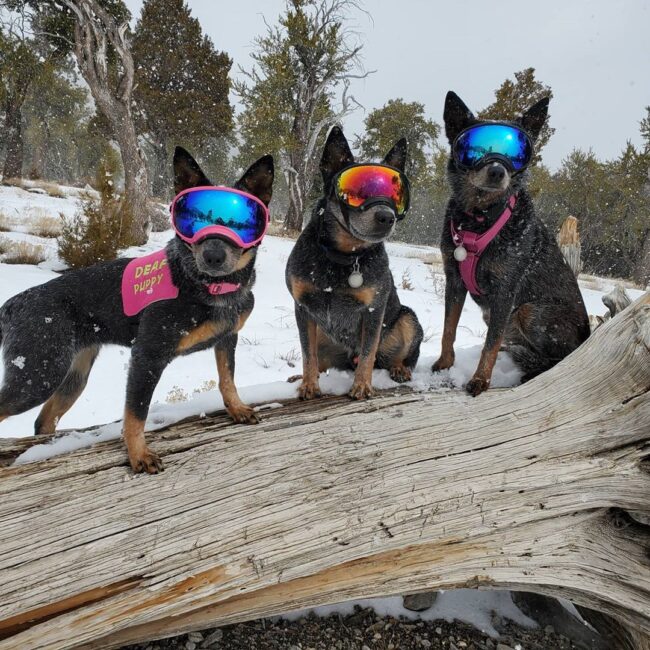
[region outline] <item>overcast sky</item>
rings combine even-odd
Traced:
[[[377,72],[352,86],[354,96],[368,111],[393,98],[423,102],[428,116],[441,123],[445,92],[453,88],[473,110],[479,110],[492,102],[494,90],[516,71],[534,66],[538,79],[551,86],[555,95],[550,107],[551,123],[556,132],[544,151],[544,161],[554,169],[573,148],[592,149],[602,159],[617,156],[628,139],[640,143],[638,124],[650,102],[650,0],[546,0],[540,3],[523,0],[366,0],[364,5],[371,17],[357,11],[351,19],[362,40],[364,67]],[[264,32],[263,16],[273,23],[285,5],[284,0],[187,0],[190,7],[218,48],[226,51],[234,59],[233,74],[239,66],[249,68],[254,37]],[[363,131],[364,111],[360,109],[343,124],[349,136]],[[143,0],[125,0],[136,19]]]

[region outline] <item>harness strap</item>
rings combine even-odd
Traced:
[[[467,253],[465,259],[459,261],[459,268],[464,285],[472,295],[482,295],[476,281],[476,273],[480,256],[490,243],[497,235],[511,217],[516,201],[516,195],[511,195],[504,210],[492,226],[485,232],[481,234],[464,230],[456,230],[452,220],[450,224],[452,239],[457,248],[464,248]]]

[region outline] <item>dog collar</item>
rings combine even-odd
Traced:
[[[210,283],[204,285],[206,288],[209,294],[214,296],[218,295],[222,295],[235,292],[239,290],[242,284],[239,283],[235,284],[227,282],[220,283]]]
[[[488,245],[498,234],[510,218],[516,203],[516,195],[511,195],[504,210],[491,227],[485,232],[480,234],[470,231],[455,228],[452,219],[450,225],[452,239],[456,247],[454,251],[454,258],[458,261],[462,280],[468,291],[473,295],[482,295],[476,281],[476,274],[479,258]]]

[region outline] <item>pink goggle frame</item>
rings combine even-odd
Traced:
[[[268,207],[257,197],[249,193],[237,189],[224,186],[199,186],[197,187],[189,188],[182,191],[175,196],[170,206],[170,218],[172,227],[176,234],[185,242],[189,244],[193,244],[211,235],[219,235],[231,241],[237,246],[243,249],[249,249],[259,244],[262,240],[268,230],[270,219],[270,215]],[[195,233],[191,238],[186,236],[179,231],[175,223],[174,212],[177,201],[186,194],[207,190],[226,190],[227,192],[237,194],[254,201],[262,208],[265,218],[265,222],[263,230],[259,237],[249,243],[245,243],[237,233],[228,227],[220,225],[210,225],[202,228]]]

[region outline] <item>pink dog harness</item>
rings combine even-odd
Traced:
[[[497,235],[510,218],[516,202],[516,198],[513,194],[509,199],[505,209],[495,222],[485,233],[479,234],[469,231],[455,229],[452,221],[450,225],[452,239],[456,247],[454,251],[454,257],[459,263],[460,271],[463,282],[468,291],[473,295],[481,295],[476,280],[476,272],[480,256],[489,244]]]
[[[134,316],[151,304],[161,300],[175,299],[179,295],[179,290],[173,283],[165,249],[131,260],[123,271],[121,290],[124,314],[128,316]],[[205,284],[206,289],[211,296],[222,295],[236,291],[240,288],[240,284],[224,282]]]

